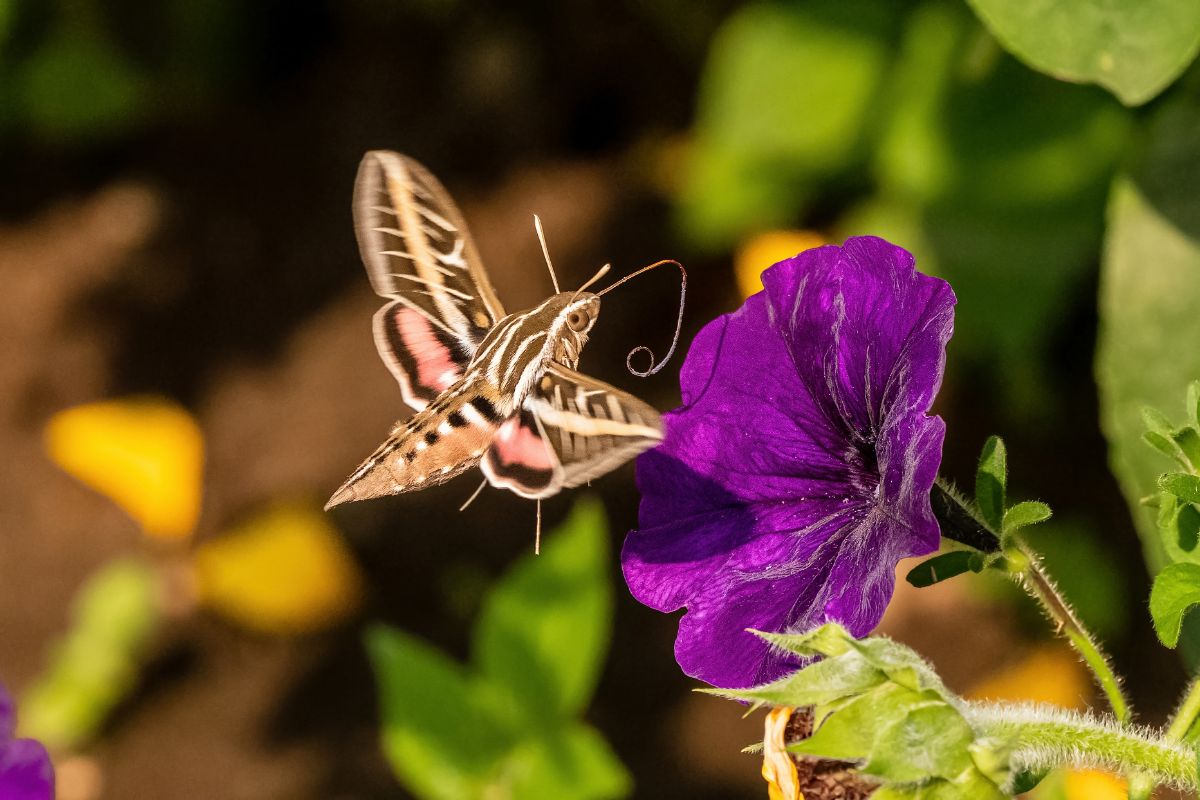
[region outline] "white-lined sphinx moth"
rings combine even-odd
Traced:
[[[360,251],[374,290],[388,301],[374,316],[374,338],[382,359],[398,381],[403,399],[416,413],[405,422],[398,422],[382,445],[358,467],[328,501],[327,509],[342,503],[404,492],[443,482],[479,464],[488,483],[537,500],[603,475],[663,439],[662,419],[652,407],[629,394],[576,371],[580,353],[597,318],[602,294],[583,291],[557,293],[531,310],[506,315],[488,279],[459,210],[439,182],[416,161],[390,151],[372,151],[361,162],[354,191],[353,210]]]

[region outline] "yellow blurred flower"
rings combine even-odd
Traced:
[[[1089,675],[1073,653],[1063,644],[1047,644],[1031,650],[1022,660],[997,672],[972,688],[967,697],[973,699],[1040,702],[1067,708],[1082,709],[1087,707],[1087,702],[1093,691]]]
[[[746,298],[762,289],[761,276],[762,271],[780,261],[794,256],[803,251],[825,244],[826,240],[819,234],[809,231],[783,230],[764,232],[753,236],[740,244],[735,254],[734,265],[738,287],[742,297]]]
[[[1090,770],[1067,771],[1064,780],[1064,793],[1066,800],[1126,800],[1128,793],[1126,782],[1108,773]]]
[[[136,520],[147,535],[174,541],[188,537],[194,530],[200,508],[204,450],[203,439],[198,426],[187,411],[165,399],[147,398],[131,400],[116,400],[81,405],[53,415],[45,431],[45,446],[51,459],[78,480],[112,499]]]
[[[251,629],[270,634],[295,634],[315,631],[334,625],[356,611],[362,599],[362,582],[358,566],[326,516],[315,505],[291,504],[276,506],[198,547],[196,554],[197,588],[201,604],[229,619]]]
[[[765,722],[762,776],[768,782],[769,800],[803,800],[800,790],[797,768],[786,748],[785,741],[785,732],[792,713],[795,709],[790,707],[779,707],[771,710],[766,716]]]

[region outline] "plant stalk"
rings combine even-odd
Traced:
[[[1200,786],[1197,777],[1197,760],[1195,752],[1188,746],[1131,726],[1118,726],[1072,712],[1047,706],[968,703],[963,711],[977,732],[1012,742],[1012,763],[1015,769],[1046,769],[1066,766],[1080,768],[1102,768],[1122,773],[1144,776],[1151,781],[1194,791]]]

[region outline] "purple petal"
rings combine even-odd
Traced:
[[[639,459],[640,529],[629,534],[622,553],[623,571],[634,597],[663,612],[687,607],[676,643],[676,657],[685,672],[719,686],[738,687],[764,682],[795,666],[744,629],[801,630],[836,619],[861,636],[876,626],[891,596],[897,560],[935,550],[939,533],[929,505],[929,493],[940,462],[943,423],[926,415],[941,380],[945,347],[952,330],[954,296],[945,282],[915,273],[910,254],[879,239],[864,238],[806,252],[765,272],[766,291],[748,299],[742,308],[707,325],[693,341],[680,377],[685,406],[667,415],[665,443]]]
[[[49,756],[44,746],[32,739],[17,739],[0,744],[0,798],[7,800],[52,800],[54,796],[54,774]]]
[[[4,800],[51,800],[54,796],[54,772],[48,753],[42,743],[29,739],[12,739],[16,722],[14,702],[0,684],[0,797]]]

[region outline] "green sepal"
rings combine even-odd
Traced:
[[[1156,577],[1150,593],[1150,611],[1158,637],[1167,647],[1177,647],[1184,618],[1193,605],[1200,604],[1200,564],[1190,563],[1177,563],[1166,566]]]
[[[1011,507],[1004,513],[1002,530],[1005,536],[1023,527],[1039,524],[1049,519],[1053,515],[1049,505],[1039,501],[1024,501]]]
[[[984,560],[979,553],[963,550],[956,550],[937,555],[919,564],[907,573],[906,580],[915,587],[924,588],[942,582],[968,571],[978,573],[984,568]]]
[[[1046,769],[1021,770],[1014,776],[1010,790],[1013,795],[1020,795],[1031,791],[1041,783],[1052,770]]]
[[[1142,441],[1151,447],[1169,458],[1183,463],[1183,454],[1174,438],[1154,431],[1147,431],[1141,435]]]
[[[1175,429],[1173,424],[1165,414],[1156,408],[1149,406],[1143,406],[1140,411],[1142,420],[1148,431],[1155,432],[1168,437],[1172,436]]]
[[[1006,501],[1007,471],[1006,449],[1003,440],[997,436],[991,436],[985,443],[982,449],[976,473],[975,496],[976,504],[984,521],[997,532],[1001,529]]]
[[[1158,483],[1160,489],[1186,502],[1195,504],[1200,503],[1200,476],[1183,473],[1167,473],[1160,477]]]

